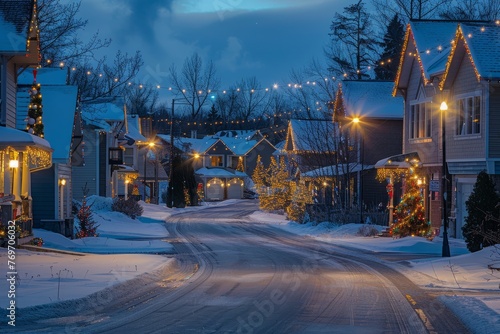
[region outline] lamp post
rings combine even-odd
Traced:
[[[170,201],[170,208],[174,208],[174,192],[173,194],[174,188],[172,182],[174,174],[173,162],[174,148],[174,142],[173,127],[174,117],[175,99],[172,99],[171,110],[171,114],[170,135],[170,149],[169,170],[169,175],[168,184],[171,203]],[[168,207],[168,202],[167,205]]]
[[[59,203],[60,211],[60,219],[64,219],[64,187],[66,184],[66,179],[63,178],[59,180],[60,190],[60,205]]]
[[[445,117],[445,113],[448,109],[447,103],[443,101],[440,106],[441,115],[442,131],[442,194],[442,213],[443,227],[444,229],[443,234],[442,257],[450,257],[450,250],[448,240],[448,234],[447,230],[448,228],[447,205],[447,177],[446,154],[446,146]]]
[[[359,138],[358,141],[359,147],[358,158],[358,162],[361,166],[361,170],[359,171],[359,175],[358,179],[359,183],[359,196],[360,218],[360,223],[362,224],[364,223],[363,214],[363,181],[364,159],[364,142],[361,131],[360,130],[360,126],[359,124],[361,121],[359,117],[355,117],[352,121],[356,124],[358,125],[358,134]]]

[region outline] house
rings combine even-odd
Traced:
[[[354,206],[366,208],[375,208],[380,203],[387,203],[386,185],[376,180],[377,172],[373,166],[380,158],[401,152],[403,112],[402,98],[392,98],[393,82],[383,81],[347,81],[340,82],[333,105],[334,120],[290,120],[284,151],[288,154],[291,167],[296,166],[295,174],[308,183],[317,203],[331,205]]]
[[[84,145],[83,149],[84,155],[84,163],[80,166],[73,166],[73,196],[76,200],[80,200],[85,196],[96,195],[106,197],[111,197],[115,195],[116,188],[113,185],[113,172],[118,166],[123,165],[124,153],[124,148],[120,144],[129,140],[125,138],[126,130],[126,109],[123,97],[105,97],[88,102],[81,102],[81,109]]]
[[[203,191],[206,200],[217,200],[243,198],[245,184],[253,172],[259,155],[263,163],[268,165],[272,154],[277,149],[258,131],[236,130],[224,130],[200,139],[196,138],[174,138],[174,146],[177,151],[183,153],[185,158],[192,162],[195,174]],[[169,135],[156,135],[169,147],[171,139]]]
[[[139,178],[141,162],[140,155],[140,147],[148,140],[142,134],[140,121],[137,115],[132,115],[126,114],[125,121],[125,126],[119,134],[117,144],[122,151],[123,155],[122,163],[113,165],[112,168],[112,191],[111,196],[127,199],[132,196],[138,200],[142,198],[139,192],[139,187],[144,183],[140,183]]]
[[[31,175],[52,166],[52,149],[48,141],[43,138],[43,132],[39,136],[16,129],[17,99],[16,99],[18,75],[28,68],[38,67],[40,62],[36,1],[32,0],[6,0],[0,2],[0,196],[1,220],[3,224],[10,220],[20,217],[28,224],[21,227],[29,233],[31,232],[32,204]],[[38,118],[38,124],[43,124],[43,118]]]
[[[41,84],[40,89],[43,96],[44,137],[50,144],[53,150],[52,157],[52,167],[39,172],[32,175],[33,216],[35,227],[40,227],[43,220],[64,220],[72,218],[72,166],[78,161],[71,156],[81,155],[81,133],[75,123],[80,123],[80,114],[77,108],[77,98],[78,90],[77,86],[66,85],[66,70],[59,68],[42,68],[37,71],[37,82]],[[27,124],[29,98],[26,92],[30,89],[33,78],[33,71],[26,70],[19,77],[17,99],[17,129],[26,129]]]
[[[443,115],[445,123],[446,163],[450,178],[451,203],[449,212],[450,220],[450,235],[462,239],[462,230],[467,214],[465,203],[472,191],[478,175],[483,170],[494,177],[498,186],[500,179],[500,60],[498,53],[500,49],[500,24],[496,23],[478,23],[468,22],[459,24],[455,28],[454,38],[444,73],[439,85],[443,100],[447,103],[448,109]],[[436,104],[441,103],[437,99]]]
[[[425,184],[423,188],[426,214],[433,228],[437,231],[442,227],[444,213],[450,224],[450,234],[458,238],[462,238],[461,228],[466,214],[465,203],[471,191],[478,173],[485,168],[490,174],[496,174],[495,162],[500,153],[495,151],[495,132],[499,123],[494,119],[499,106],[495,102],[498,98],[498,83],[494,83],[499,74],[493,69],[499,65],[495,51],[498,44],[498,25],[481,22],[462,23],[451,21],[417,21],[408,23],[393,95],[403,97],[405,106],[403,146],[403,154],[417,153],[420,161],[419,175]],[[443,202],[443,190],[449,200]],[[441,110],[445,101],[448,111]],[[443,158],[447,159],[443,167]]]
[[[380,182],[376,179],[377,171],[374,166],[381,158],[401,153],[402,147],[403,125],[403,99],[399,97],[391,97],[394,84],[392,81],[361,80],[351,81],[347,80],[340,82],[334,105],[344,111],[344,121],[339,120],[342,128],[350,127],[352,131],[357,132],[357,151],[358,155],[355,159],[360,167],[356,168],[356,192],[359,206],[361,201],[365,207],[374,209],[381,202],[385,207],[388,203],[386,184]],[[352,120],[359,121],[353,124]],[[395,193],[399,196],[399,190]]]

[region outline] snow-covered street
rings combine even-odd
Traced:
[[[134,220],[109,209],[105,199],[96,198],[94,219],[99,225],[100,237],[71,240],[45,230],[35,230],[35,235],[44,239],[43,251],[51,248],[62,252],[45,252],[34,250],[17,250],[16,257],[17,270],[16,303],[18,315],[22,313],[24,308],[34,306],[42,313],[44,308],[50,313],[51,303],[80,299],[84,302],[86,297],[132,279],[134,283],[126,288],[131,289],[157,270],[175,267],[173,248],[168,241],[169,235],[163,222],[173,218],[174,214],[207,209],[211,206],[190,207],[185,209],[171,209],[161,206],[142,203],[144,210],[143,216]],[[358,236],[360,224],[341,225],[329,223],[299,225],[285,220],[283,216],[256,211],[249,217],[253,224],[268,224],[298,235],[317,239],[330,244],[351,247],[381,254],[395,253],[408,255],[408,260],[387,263],[397,269],[419,286],[432,291],[453,290],[453,294],[440,298],[474,333],[492,333],[500,331],[500,296],[499,292],[500,274],[496,269],[500,260],[499,250],[494,247],[472,254],[468,252],[462,240],[450,239],[452,258],[441,258],[441,238],[431,241],[421,238],[407,238],[399,239]],[[238,210],[238,200],[232,200],[212,204]],[[7,250],[2,248],[0,255],[5,267],[7,264]],[[1,280],[0,287],[3,295],[8,290],[7,280]]]

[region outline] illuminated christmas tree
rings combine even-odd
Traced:
[[[76,216],[79,222],[78,232],[76,234],[76,238],[93,237],[98,237],[97,229],[98,225],[97,226],[95,222],[92,217],[91,206],[87,204],[86,198],[88,193],[88,188],[85,186],[83,190],[84,195],[81,206]]]
[[[406,186],[405,192],[400,202],[396,207],[394,213],[395,222],[392,228],[393,234],[403,237],[408,236],[427,236],[430,232],[430,222],[426,222],[424,204],[422,194],[416,178],[412,177],[406,179],[405,188]]]
[[[30,99],[30,103],[28,107],[27,127],[27,131],[31,134],[36,135],[40,137],[44,137],[44,126],[42,122],[42,116],[43,112],[42,107],[42,102],[41,85],[36,82],[36,75],[37,71],[35,69],[33,72],[34,80],[30,90],[29,91]]]
[[[294,182],[290,182],[291,188],[292,197],[290,205],[286,209],[287,219],[297,222],[302,223],[306,222],[306,204],[312,204],[313,200],[311,194],[307,188],[304,184],[297,184]]]

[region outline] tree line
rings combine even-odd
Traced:
[[[358,0],[333,15],[330,31],[330,43],[324,47],[323,53],[325,62],[314,59],[302,69],[290,69],[290,79],[296,87],[279,91],[265,91],[257,77],[243,78],[236,82],[223,94],[214,94],[221,86],[214,63],[195,53],[185,59],[182,65],[172,64],[168,70],[169,81],[182,103],[179,107],[179,117],[185,121],[206,121],[210,124],[238,121],[236,126],[240,128],[279,128],[283,124],[276,124],[273,115],[282,114],[292,118],[315,119],[331,119],[332,115],[329,103],[334,100],[338,80],[346,79],[357,80],[393,80],[399,64],[399,58],[405,31],[405,24],[412,19],[483,20],[493,20],[500,16],[500,3],[496,0],[455,0]],[[130,85],[138,76],[144,64],[140,51],[130,54],[118,51],[112,59],[95,57],[96,51],[108,48],[113,42],[97,32],[85,40],[81,37],[89,22],[79,16],[81,1],[38,0],[38,8],[42,61],[43,66],[59,66],[62,62],[68,69],[68,83],[79,87],[81,102],[90,102],[103,97],[120,95],[125,97],[128,113],[144,116],[150,116],[158,120],[168,118],[170,107],[160,100],[157,87]],[[248,121],[257,118],[265,121],[256,124]],[[211,127],[201,132],[214,131]]]

